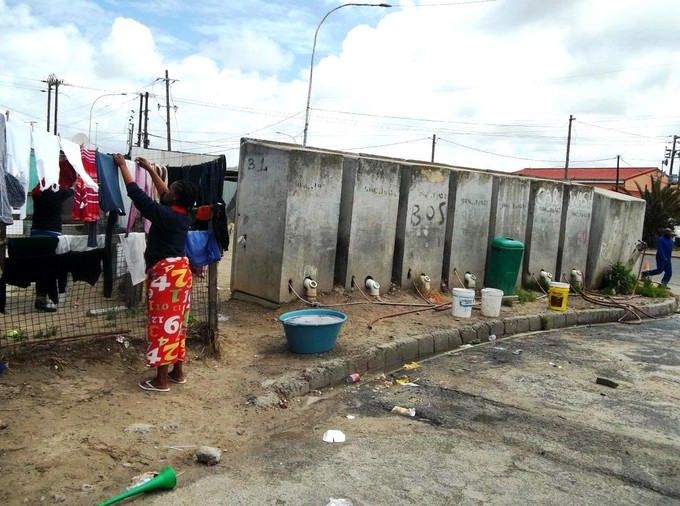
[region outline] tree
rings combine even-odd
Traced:
[[[650,185],[642,189],[638,182],[635,183],[642,199],[646,201],[646,208],[643,229],[643,239],[649,246],[655,246],[659,231],[665,228],[672,228],[680,223],[680,187],[672,185],[662,186],[662,179],[650,176]],[[631,195],[629,191],[625,190],[627,194]]]

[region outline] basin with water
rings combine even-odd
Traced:
[[[279,321],[283,324],[288,346],[291,352],[309,354],[326,352],[334,347],[342,326],[347,319],[347,315],[339,311],[330,309],[309,309],[289,312],[279,315]]]

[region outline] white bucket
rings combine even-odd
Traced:
[[[452,306],[452,315],[455,317],[460,317],[467,318],[471,316],[472,307],[474,302],[475,291],[461,288],[453,288],[452,295],[453,295]]]
[[[494,317],[498,317],[500,314],[502,300],[504,293],[502,290],[491,288],[485,288],[481,290],[481,313],[483,316]]]

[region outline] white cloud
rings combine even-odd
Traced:
[[[227,68],[233,68],[240,69],[246,72],[251,71],[256,71],[266,74],[275,74],[292,62],[292,57],[285,54],[276,42],[262,33],[256,33],[247,27],[236,31],[232,30],[227,30],[219,36],[218,40],[205,48],[204,53],[218,61]]]
[[[161,56],[156,52],[154,38],[149,28],[132,19],[118,18],[114,22],[110,34],[101,44],[100,55],[97,61],[97,70],[101,78],[113,77],[118,78],[137,76],[141,74],[147,76],[157,74],[161,68]]]

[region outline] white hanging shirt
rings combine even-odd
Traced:
[[[67,139],[59,138],[59,141],[61,148],[69,162],[77,173],[83,180],[85,187],[95,189],[93,190],[98,191],[98,184],[89,176],[85,170],[82,160],[81,150],[79,145]]]
[[[32,136],[33,142],[33,147],[35,154],[38,179],[42,190],[49,187],[57,186],[59,181],[59,157],[60,147],[58,138],[54,135],[48,132],[40,130],[33,130]],[[44,185],[41,183],[44,178]]]
[[[27,188],[29,179],[30,167],[31,135],[31,126],[11,119],[6,122],[6,170],[20,181],[25,188]]]

